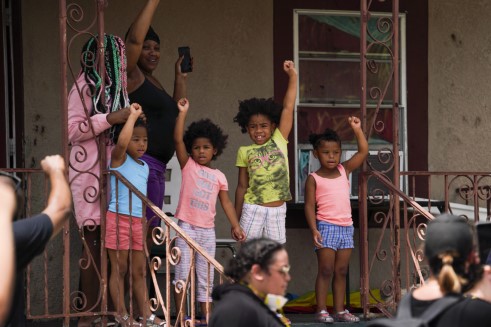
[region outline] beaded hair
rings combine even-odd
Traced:
[[[103,113],[110,113],[129,106],[129,99],[127,89],[126,58],[125,51],[125,46],[123,40],[117,36],[109,34],[104,34],[104,51],[105,73],[101,74],[98,70],[99,51],[98,36],[92,36],[82,48],[81,66],[87,83],[92,87],[91,91],[93,106],[91,115]],[[102,89],[102,78],[105,77],[104,89]],[[101,101],[102,97],[104,91],[104,103]]]

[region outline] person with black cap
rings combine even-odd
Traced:
[[[491,322],[491,305],[484,311],[482,304],[475,301],[471,303],[461,294],[472,287],[480,275],[480,266],[477,259],[476,238],[473,226],[465,218],[447,214],[443,214],[428,224],[425,242],[425,255],[430,267],[430,277],[423,286],[413,291],[411,295],[411,311],[413,316],[420,317],[434,303],[439,299],[445,297],[458,297],[458,301],[429,323],[429,326],[441,327],[446,326],[488,326]]]
[[[477,280],[474,285],[465,295],[465,299],[452,307],[452,310],[445,311],[438,323],[437,327],[450,326],[456,325],[459,326],[487,326],[491,325],[491,265],[489,243],[491,229],[484,225],[491,226],[489,223],[478,224],[478,237],[480,265],[478,270],[473,279]],[[482,233],[479,231],[485,231]]]
[[[178,113],[177,100],[187,97],[186,86],[187,73],[182,73],[180,67],[183,57],[178,58],[175,67],[175,79],[173,97],[169,95],[159,81],[153,74],[159,64],[161,49],[160,38],[150,25],[160,0],[148,0],[130,27],[126,35],[127,72],[129,97],[131,102],[139,103],[142,107],[147,119],[148,143],[148,150],[142,158],[149,166],[150,170],[147,189],[147,196],[157,207],[162,208],[165,188],[165,180],[164,176],[167,162],[172,158],[175,151],[173,140],[173,135],[175,123]],[[146,213],[150,227],[156,227],[159,223],[158,219],[152,219],[154,215],[148,207]],[[149,227],[147,240],[151,240],[151,231]]]
[[[450,214],[444,214],[429,222],[426,232],[424,252],[430,268],[430,277],[423,285],[405,296],[399,304],[396,317],[392,319],[378,319],[368,323],[369,327],[402,326],[454,327],[465,326],[489,326],[491,322],[491,303],[466,297],[462,293],[473,287],[480,278],[482,270],[477,257],[475,232],[472,224],[462,217],[455,216]]]
[[[479,222],[476,226],[478,238],[479,248],[479,254],[480,262],[482,265],[482,276],[479,281],[477,281],[475,286],[466,294],[469,297],[481,299],[491,303],[491,222],[487,221],[488,222]]]

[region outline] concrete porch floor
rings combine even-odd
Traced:
[[[302,326],[317,327],[333,326],[346,327],[362,327],[366,326],[367,321],[362,320],[358,323],[348,323],[340,322],[331,324],[327,324],[316,322],[314,314],[285,314],[290,319],[292,323],[292,327]]]
[[[323,327],[327,326],[350,327],[362,327],[366,326],[367,321],[362,320],[358,323],[342,323],[342,322],[330,324],[326,324],[320,323],[315,321],[315,314],[287,314],[287,316],[292,322],[292,327]],[[26,327],[58,327],[63,326],[62,320],[56,319],[55,320],[43,321],[28,321]],[[77,327],[77,320],[70,320],[70,327]]]

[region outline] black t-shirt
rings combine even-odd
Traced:
[[[232,326],[239,327],[250,327],[254,326],[269,327],[285,327],[281,321],[248,287],[238,284],[223,284],[215,287],[212,295],[214,302],[214,306],[209,325],[211,327],[228,327]]]
[[[23,274],[25,269],[32,259],[43,252],[53,233],[53,227],[50,217],[42,213],[30,218],[15,221],[13,224],[13,229],[15,249],[16,267],[16,277],[13,302],[7,322],[7,326],[24,326],[24,278]]]
[[[465,327],[469,326],[474,327],[486,327],[491,326],[491,303],[480,299],[463,297],[461,301],[451,306],[442,313],[429,324],[430,327]],[[418,317],[432,304],[437,300],[432,300],[426,301],[422,300],[418,300],[411,296],[411,312],[414,317]]]
[[[411,296],[411,313],[413,317],[417,317],[421,316],[426,309],[432,304],[438,300],[434,299],[436,300],[419,300]]]
[[[33,217],[15,221],[13,225],[16,261],[16,268],[17,272],[22,271],[34,257],[40,254],[44,251],[45,247],[52,235],[53,231],[53,227],[50,217],[42,213]]]
[[[466,298],[443,313],[434,325],[436,327],[458,327],[462,326],[479,327],[486,327],[491,326],[491,303],[477,298]]]
[[[135,102],[141,105],[147,120],[148,145],[147,154],[157,159],[166,164],[172,157],[175,151],[173,136],[175,123],[178,113],[177,103],[174,100],[165,90],[160,89],[153,84],[145,77],[143,84],[133,92],[129,94],[129,98],[132,103]]]

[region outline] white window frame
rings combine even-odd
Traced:
[[[400,140],[400,149],[402,153],[401,164],[401,170],[406,170],[408,160],[407,137],[407,74],[406,65],[407,61],[406,54],[406,14],[402,13],[398,15],[400,20],[399,37],[399,43],[400,51],[399,55],[400,61],[400,79],[399,83],[400,87],[400,95],[399,104],[401,121],[399,130]],[[324,103],[304,103],[300,104],[300,96],[297,96],[294,111],[294,163],[295,171],[294,175],[295,189],[295,202],[300,203],[304,202],[303,196],[300,196],[300,177],[299,156],[300,150],[308,148],[310,145],[298,143],[298,132],[297,128],[298,116],[298,106],[307,107],[327,107],[340,108],[347,107],[352,108],[357,106],[340,104],[332,105]],[[314,14],[318,15],[321,14],[330,15],[360,16],[360,11],[317,10],[305,9],[294,9],[293,14],[294,26],[293,30],[294,46],[294,61],[297,68],[299,79],[299,83],[297,83],[297,95],[300,94],[300,84],[301,75],[299,53],[299,37],[298,33],[299,23],[299,15]],[[392,17],[392,13],[375,12],[371,12],[371,17]],[[370,150],[378,150],[376,146],[370,146]],[[381,108],[392,108],[392,106],[382,105]],[[373,108],[376,106],[367,104],[367,108]],[[356,150],[349,148],[342,151]]]

